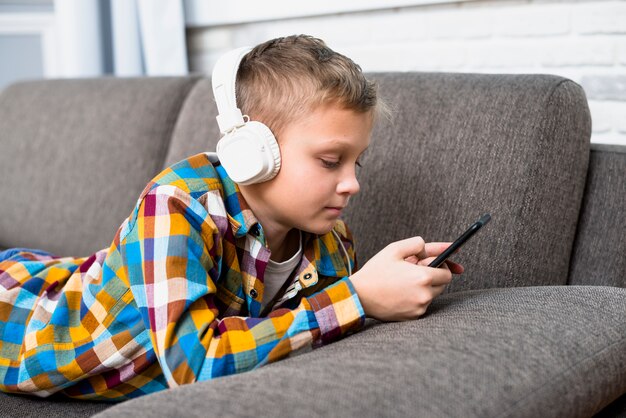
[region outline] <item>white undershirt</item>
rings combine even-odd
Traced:
[[[279,291],[285,282],[300,262],[302,251],[302,235],[300,231],[299,249],[291,258],[283,262],[275,262],[270,259],[267,264],[264,276],[264,294],[261,306],[261,311],[265,308],[268,302],[270,302]]]

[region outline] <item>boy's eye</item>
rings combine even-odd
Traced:
[[[322,159],[321,160],[321,161],[325,168],[336,168],[340,165],[341,161],[330,161]],[[360,161],[358,159],[355,163],[356,166],[360,168],[362,165]]]
[[[340,161],[330,161],[322,159],[321,160],[321,161],[324,167],[327,168],[335,168],[339,166],[340,165]]]

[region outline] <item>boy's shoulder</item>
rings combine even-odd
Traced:
[[[186,201],[194,201],[211,192],[217,192],[223,197],[228,186],[223,183],[222,177],[218,171],[219,164],[214,165],[218,160],[211,155],[212,153],[205,152],[193,155],[175,163],[163,170],[148,182],[139,196],[131,213],[122,225],[120,239],[124,239],[125,235],[130,231],[139,216],[139,208],[150,194],[182,197]],[[224,213],[223,204],[218,209],[219,213]]]
[[[187,193],[195,198],[209,191],[223,188],[222,182],[220,176],[213,163],[212,153],[205,152],[193,155],[181,160],[166,168],[158,174],[149,182],[144,191],[143,195],[155,188],[162,186],[173,186]]]

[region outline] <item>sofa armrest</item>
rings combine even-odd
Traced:
[[[624,237],[626,230],[626,190],[625,186],[626,164],[626,146],[602,144],[592,144],[590,162],[585,191],[570,268],[569,284],[578,285],[605,285],[626,287],[626,241]]]

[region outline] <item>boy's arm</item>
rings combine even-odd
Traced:
[[[156,355],[170,386],[174,386],[245,371],[282,358],[301,347],[323,345],[363,326],[365,315],[352,283],[347,277],[318,293],[302,300],[294,310],[275,310],[268,318],[226,317],[220,320],[216,302],[216,282],[221,269],[228,268],[228,260],[222,258],[225,242],[221,239],[229,226],[226,216],[212,218],[204,206],[180,189],[169,186],[161,186],[152,190],[142,201],[136,219],[120,243],[128,265],[127,273],[133,294],[150,335]]]

